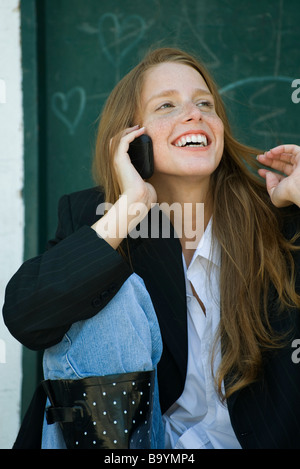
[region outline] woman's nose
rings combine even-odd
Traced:
[[[184,116],[184,120],[188,122],[193,120],[198,121],[202,119],[202,112],[198,105],[193,103],[188,103],[185,105]]]

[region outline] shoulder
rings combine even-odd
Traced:
[[[91,225],[100,217],[96,214],[98,205],[104,202],[104,192],[99,186],[64,195],[60,198],[58,212],[59,210],[59,218],[71,217],[73,228],[75,230],[84,225]]]

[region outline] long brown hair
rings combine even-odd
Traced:
[[[211,192],[213,196],[213,232],[221,247],[220,296],[221,319],[216,344],[221,340],[221,363],[215,376],[216,387],[221,399],[227,398],[235,391],[257,380],[261,369],[264,351],[281,346],[281,341],[272,331],[268,315],[267,298],[271,283],[276,288],[280,307],[300,305],[300,300],[294,289],[294,280],[293,259],[291,253],[293,246],[281,233],[279,212],[271,203],[263,182],[256,175],[258,164],[255,158],[258,151],[242,144],[233,138],[223,103],[213,79],[202,64],[192,55],[177,49],[169,48],[161,48],[151,52],[130,72],[119,82],[110,95],[104,108],[99,125],[94,162],[94,172],[97,183],[103,187],[108,202],[113,203],[118,199],[120,192],[114,173],[111,156],[110,140],[123,129],[139,123],[133,121],[139,110],[141,92],[146,71],[163,62],[173,62],[187,65],[197,70],[201,74],[214,98],[216,110],[224,125],[224,153],[220,164],[211,179]],[[225,379],[226,391],[222,392],[222,384]]]

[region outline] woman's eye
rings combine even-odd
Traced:
[[[164,103],[158,107],[157,110],[165,109],[169,108],[174,107],[171,103]]]
[[[207,100],[201,100],[203,101],[199,101],[197,104],[198,107],[203,107],[212,108],[214,106],[213,103]]]

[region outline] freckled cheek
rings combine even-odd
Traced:
[[[154,157],[156,161],[165,156],[168,145],[169,138],[171,134],[171,125],[163,120],[156,121],[152,121],[144,122],[143,124],[145,127],[145,133],[149,135],[152,138]]]
[[[224,141],[224,126],[222,120],[218,117],[214,116],[214,118],[208,119],[207,118],[207,123],[209,126],[214,136],[216,142],[221,151],[223,151]]]
[[[224,136],[224,126],[222,121],[218,116],[216,120],[215,118],[211,123],[212,128],[214,128],[214,131],[216,135],[223,138]]]

